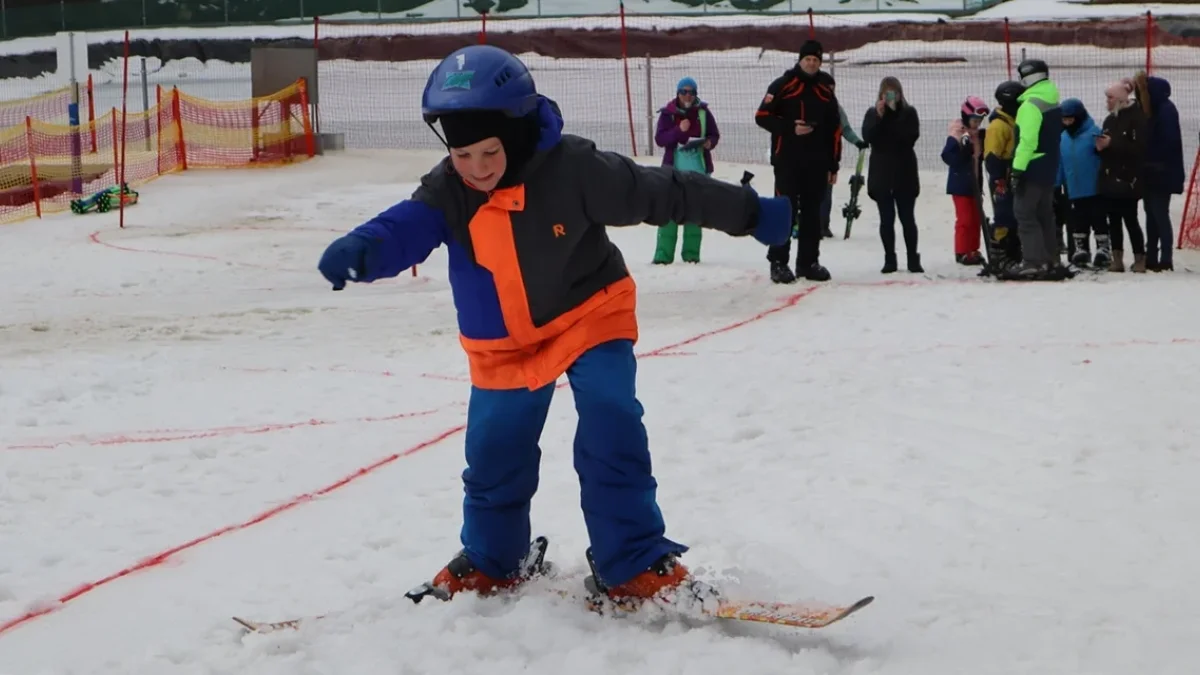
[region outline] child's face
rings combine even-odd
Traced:
[[[983,119],[980,117],[970,117],[968,124],[970,129],[977,129],[981,126]]]
[[[492,137],[462,148],[453,148],[450,153],[453,166],[456,172],[474,188],[483,192],[494,190],[506,171],[506,154],[499,138]]]
[[[1071,116],[1063,116],[1062,121],[1064,126],[1073,126],[1075,122],[1075,117]]]

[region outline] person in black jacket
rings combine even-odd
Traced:
[[[918,231],[915,219],[915,205],[920,192],[920,183],[915,145],[920,135],[920,125],[917,110],[906,101],[901,84],[897,78],[889,76],[881,80],[877,102],[866,112],[862,124],[863,140],[872,147],[867,184],[868,196],[876,202],[880,217],[880,235],[885,255],[882,273],[894,273],[898,268],[895,250],[895,220],[899,215],[907,254],[907,267],[910,272],[922,273],[918,244]]]
[[[1144,97],[1139,101],[1131,98],[1134,90],[1133,81],[1126,79],[1111,85],[1106,91],[1107,106],[1110,113],[1103,123],[1101,136],[1095,141],[1101,160],[1099,191],[1107,200],[1112,257],[1110,272],[1124,272],[1122,222],[1127,230],[1134,255],[1131,271],[1137,273],[1146,272],[1145,240],[1138,219],[1137,205],[1143,194],[1143,173],[1145,165],[1148,97]]]
[[[769,85],[755,116],[756,123],[771,134],[770,161],[774,169],[776,193],[789,198],[797,214],[797,264],[795,274],[789,268],[790,242],[769,248],[767,256],[772,281],[776,283],[794,283],[798,275],[814,281],[828,281],[832,276],[819,262],[821,235],[821,207],[827,186],[836,182],[841,153],[841,120],[832,76],[820,70],[824,53],[822,45],[814,40],[808,40],[801,46],[798,63]]]

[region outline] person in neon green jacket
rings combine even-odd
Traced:
[[[1017,98],[1019,102],[1014,129],[1015,147],[1009,184],[1014,196],[1014,208],[1022,249],[1022,263],[1011,269],[1010,277],[1027,280],[1058,280],[1066,277],[1059,252],[1054,206],[1054,196],[1060,159],[1060,140],[1063,127],[1058,88],[1049,78],[1049,68],[1043,60],[1031,59],[1021,63],[1017,70],[1026,91]]]

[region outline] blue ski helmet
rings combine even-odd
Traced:
[[[467,111],[500,111],[511,117],[522,117],[537,109],[537,93],[533,79],[526,66],[517,58],[503,49],[489,45],[473,45],[455,50],[435,68],[429,77],[422,96],[422,112],[424,121],[431,126],[442,115]]]

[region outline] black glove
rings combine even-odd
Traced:
[[[864,150],[868,148],[869,144],[864,141],[860,140],[854,145],[860,150]]]
[[[1009,188],[1011,193],[1015,195],[1020,193],[1023,186],[1023,171],[1019,171],[1013,170],[1009,179]]]

